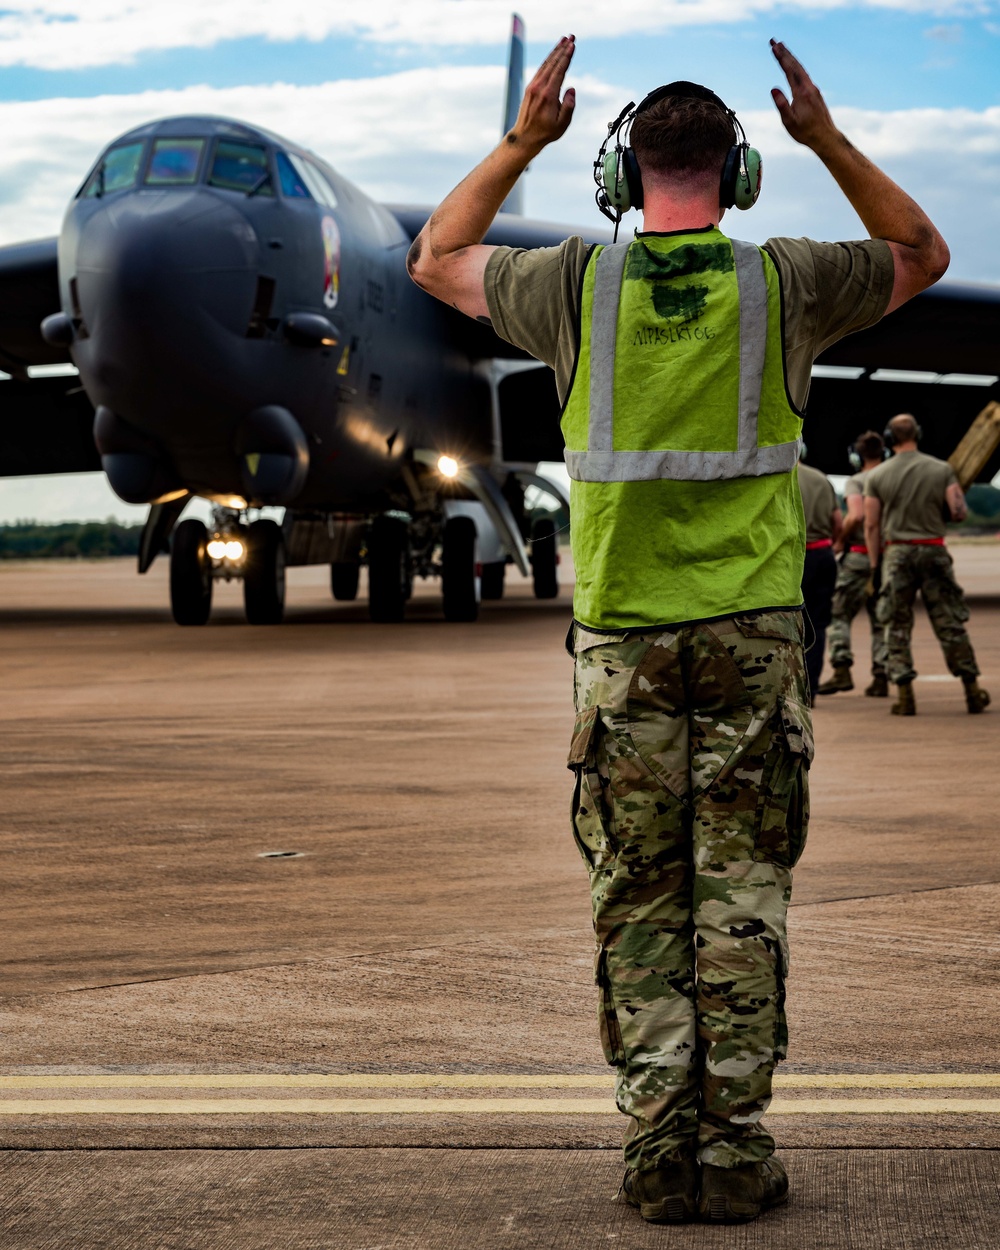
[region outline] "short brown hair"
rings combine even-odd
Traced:
[[[858,436],[855,442],[855,451],[865,460],[872,460],[881,458],[884,450],[884,442],[882,436],[873,430],[868,430]]]
[[[713,100],[666,95],[635,117],[630,134],[630,142],[642,171],[687,175],[715,172],[721,173],[728,152],[736,141],[736,131],[731,116]]]

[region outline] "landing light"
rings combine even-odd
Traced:
[[[233,562],[241,560],[246,552],[242,541],[217,537],[208,542],[206,548],[209,557],[216,561],[226,559]]]
[[[447,455],[443,455],[438,458],[437,467],[442,476],[450,479],[456,477],[459,471],[459,463],[453,458]]]

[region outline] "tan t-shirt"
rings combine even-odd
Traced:
[[[944,508],[947,486],[957,483],[956,473],[948,463],[919,451],[895,452],[890,460],[870,471],[865,480],[865,495],[879,500],[882,506],[880,525],[883,541],[887,542],[944,537],[946,530]]]
[[[786,370],[790,398],[800,410],[805,408],[814,358],[844,335],[872,325],[882,317],[892,292],[894,269],[891,251],[884,240],[828,244],[807,239],[772,238],[763,245],[776,265],[781,280]],[[581,277],[592,248],[577,236],[555,247],[530,250],[498,247],[487,262],[484,279],[485,295],[494,328],[501,337],[553,367],[560,401],[564,403],[570,389],[578,344]]]
[[[860,470],[847,479],[842,492],[845,501],[853,496],[863,497],[865,490],[864,484],[866,479],[873,470]],[[864,537],[863,519],[857,522],[854,527],[846,537],[846,542],[849,547],[862,549],[867,552]]]
[[[833,528],[833,514],[838,505],[835,490],[827,477],[820,471],[810,466],[800,463],[797,468],[799,485],[802,497],[806,526],[806,543],[832,538]]]

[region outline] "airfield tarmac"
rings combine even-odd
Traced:
[[[791,1203],[748,1226],[655,1228],[618,1203],[620,1124],[596,1036],[586,876],[567,831],[571,663],[563,649],[570,602],[536,603],[519,577],[475,625],[444,624],[433,592],[419,593],[404,625],[368,625],[364,604],[334,605],[321,568],[291,572],[287,624],[271,629],[244,625],[238,586],[222,587],[209,627],[179,630],[168,618],[165,562],[140,579],[131,562],[0,564],[0,662],[3,674],[0,832],[5,910],[0,1041],[0,1244],[4,1249],[465,1250],[626,1247],[902,1250],[994,1247],[1000,1163],[1000,938],[1000,841],[996,834],[1000,685],[1000,547],[955,546],[960,578],[972,595],[972,635],[995,708],[970,718],[921,611],[916,632],[918,718],[901,721],[859,691],[820,700],[810,841],[797,873],[791,918],[790,1049],[769,1119],[793,1182]],[[858,619],[855,649],[865,656],[866,624]]]

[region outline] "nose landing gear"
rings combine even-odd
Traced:
[[[245,612],[249,624],[269,625],[278,624],[283,620],[285,597],[285,554],[281,529],[275,521],[268,519],[259,519],[250,524],[246,532],[247,554],[243,572]]]
[[[204,625],[210,617],[213,581],[242,579],[246,617],[250,624],[279,624],[283,618],[285,595],[285,552],[281,527],[271,519],[259,519],[247,525],[239,512],[224,508],[215,508],[211,530],[200,520],[191,518],[181,522],[174,532],[171,545],[170,576],[171,609],[175,621],[182,625]]]
[[[211,558],[207,554],[208,533],[204,523],[195,519],[186,519],[177,526],[172,537],[170,565],[170,592],[172,615],[178,625],[203,625],[207,622],[211,608],[213,575]]]

